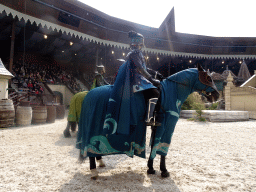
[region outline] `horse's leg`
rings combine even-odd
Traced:
[[[71,131],[74,132],[76,131],[76,124],[78,123],[74,122],[70,122],[71,126]]]
[[[154,144],[155,137],[156,131],[157,126],[156,128],[156,126],[152,126],[151,129],[152,129],[151,138],[151,151],[150,156],[148,160],[148,165],[147,163],[148,168],[147,173],[150,174],[155,174],[155,171],[153,167],[153,159],[150,158],[151,156]]]
[[[161,155],[160,168],[161,172],[161,176],[164,177],[169,177],[170,175],[166,168],[165,157],[166,156]]]
[[[99,165],[99,167],[105,167],[105,164],[102,159],[102,156],[98,156],[97,158],[96,156],[96,159]]]
[[[89,157],[90,165],[91,175],[92,173],[91,178],[91,179],[96,180],[98,177],[98,172],[96,168],[96,164],[95,157]]]
[[[78,161],[78,162],[82,164],[85,159],[83,155],[81,153],[81,149],[80,151]]]
[[[155,174],[155,171],[153,167],[153,159],[151,159],[149,158],[147,166],[148,166],[147,174]]]
[[[69,129],[71,124],[69,123],[72,123],[68,121],[66,128],[63,133],[64,135],[64,137],[68,138],[66,137],[71,137],[71,135]]]

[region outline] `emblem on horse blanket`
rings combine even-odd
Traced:
[[[127,123],[130,124],[129,134],[124,134],[118,133],[114,130],[116,126],[110,126],[111,123],[116,124],[110,117],[107,121],[107,125],[104,118],[106,115],[107,107],[113,87],[114,86],[108,85],[93,89],[88,93],[83,102],[81,113],[77,138],[76,148],[81,149],[81,153],[85,156],[89,156],[93,157],[112,154],[126,154],[131,157],[134,155],[145,158],[145,148],[146,130],[146,126],[144,122],[144,114],[146,108],[144,98],[142,93],[135,94],[134,105],[137,107],[132,111],[136,114],[137,123],[131,123],[127,118]],[[118,124],[117,126],[122,126],[122,124]],[[106,129],[108,130],[106,135]]]
[[[136,95],[138,95],[138,92],[148,89],[155,88],[148,80],[134,71],[136,70],[128,59],[119,69],[117,78],[113,87],[111,91],[109,101],[107,105],[107,110],[104,125],[104,134],[110,134],[109,127],[114,125],[114,129],[112,133],[113,135],[116,131],[118,134],[123,134],[130,135],[130,129],[131,125],[137,125],[138,120],[136,100],[137,100]]]

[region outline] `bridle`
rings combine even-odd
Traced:
[[[192,86],[192,90],[194,90],[198,92],[204,96],[206,96],[206,97],[211,95],[211,93],[207,93],[206,90],[210,87],[212,87],[208,85],[204,85],[207,86],[202,90],[196,89],[194,88],[195,84]],[[184,83],[179,82],[171,79],[167,79],[167,80],[183,85],[188,87],[190,86]]]

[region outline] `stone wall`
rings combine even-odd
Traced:
[[[235,87],[233,84],[233,78],[230,73],[226,81],[228,81],[224,91],[225,95],[225,110],[242,111],[248,111],[249,113],[249,117],[253,119],[256,119],[256,72],[255,70],[255,74],[246,82],[240,87]]]
[[[72,98],[74,94],[72,93],[71,92],[65,85],[54,85],[48,84],[48,85],[52,91],[57,91],[61,93],[62,93],[63,97],[63,103],[65,106],[66,108],[69,104],[70,105],[71,98]]]
[[[8,89],[8,79],[1,79],[0,77],[0,100],[3,99],[8,99],[8,92],[7,87]]]

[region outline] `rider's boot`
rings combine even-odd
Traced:
[[[154,114],[155,109],[158,99],[159,98],[153,98],[149,99],[148,105],[148,109],[146,114],[146,118],[145,123],[146,121],[147,126],[161,126],[161,123],[160,122],[156,122],[156,120]]]

